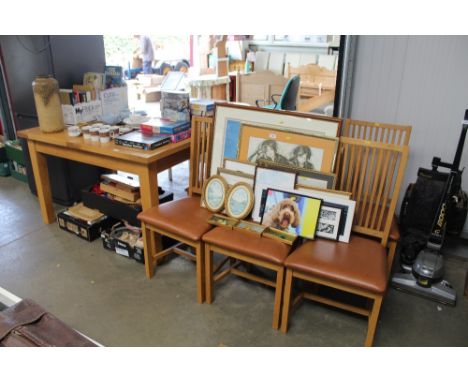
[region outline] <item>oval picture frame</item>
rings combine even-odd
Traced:
[[[202,200],[204,205],[209,211],[214,212],[218,212],[224,209],[224,206],[228,189],[228,186],[226,182],[220,175],[214,175],[207,179],[203,187]],[[221,195],[215,195],[220,193],[221,191]]]
[[[233,185],[229,190],[226,197],[225,204],[225,209],[228,216],[241,220],[248,216],[253,209],[254,201],[254,195],[252,187],[248,183],[244,182],[238,182]]]

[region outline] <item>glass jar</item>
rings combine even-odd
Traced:
[[[47,133],[58,132],[64,130],[64,123],[59,93],[59,88],[58,81],[51,76],[37,76],[32,85],[37,114],[41,131]]]

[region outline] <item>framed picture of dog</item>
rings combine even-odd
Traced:
[[[315,237],[322,200],[318,198],[312,198],[307,196],[279,190],[268,188],[262,216],[261,224],[279,230],[309,239],[314,239]]]
[[[332,172],[334,167],[335,157],[338,145],[338,138],[333,138],[312,136],[294,132],[275,130],[268,128],[246,124],[241,124],[239,143],[238,159],[242,161],[247,161],[256,163],[260,160],[265,160],[299,169],[320,171],[325,172]]]
[[[216,174],[218,167],[222,167],[225,158],[232,159],[238,159],[239,143],[241,124],[248,124],[265,127],[272,130],[301,133],[307,136],[329,137],[336,138],[340,133],[342,123],[340,119],[303,113],[284,111],[274,111],[262,108],[224,103],[217,103],[215,107],[215,117],[213,133],[213,140],[210,173],[210,175]]]

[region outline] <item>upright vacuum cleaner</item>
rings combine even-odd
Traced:
[[[459,167],[468,126],[468,108],[465,113],[461,134],[453,163],[442,162],[440,158],[434,157],[432,161],[432,170],[419,168],[417,182],[408,188],[402,206],[400,217],[400,224],[402,232],[401,253],[400,257],[403,273],[398,273],[393,276],[391,282],[392,286],[403,291],[416,294],[448,305],[456,306],[456,292],[449,282],[443,280],[444,270],[444,264],[441,249],[444,241],[450,209],[461,190],[461,176],[463,171]],[[438,171],[439,167],[450,169],[450,173],[442,173]]]

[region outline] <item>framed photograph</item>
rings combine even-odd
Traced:
[[[230,187],[231,186],[235,184],[240,182],[244,182],[248,184],[253,188],[254,184],[254,175],[252,175],[238,171],[229,170],[224,168],[218,168],[217,175],[219,175],[224,178],[224,179]]]
[[[265,203],[265,207],[262,216],[261,224],[286,232],[309,239],[314,239],[316,231],[322,200],[290,192],[273,189],[268,189]]]
[[[293,190],[296,179],[296,173],[293,172],[257,167],[256,170],[254,186],[254,205],[252,213],[252,219],[257,222],[261,222],[261,214],[262,198],[263,192],[269,188]]]
[[[353,200],[341,197],[338,197],[330,192],[323,190],[313,190],[305,188],[301,188],[300,191],[295,189],[295,192],[311,197],[320,198],[323,200],[323,204],[328,206],[342,209],[340,228],[338,239],[339,241],[349,243],[350,234],[352,229],[356,202]]]
[[[224,169],[243,173],[248,174],[254,176],[255,174],[255,170],[256,166],[253,163],[245,161],[241,161],[234,159],[225,158],[223,163],[224,165]]]
[[[310,135],[335,138],[339,135],[342,123],[340,119],[303,113],[283,111],[276,111],[248,106],[225,103],[217,103],[215,109],[215,116],[210,175],[216,174],[217,168],[223,166],[223,161],[225,158],[232,159],[238,159],[240,130],[241,124],[251,124],[268,128],[274,130],[295,132]]]
[[[245,221],[240,221],[235,227],[234,225],[234,229],[239,230],[247,231],[250,233],[256,234],[256,235],[260,236],[267,227],[264,226],[256,223]]]
[[[254,196],[252,188],[249,184],[242,182],[237,183],[230,188],[227,194],[225,204],[225,209],[228,216],[241,220],[248,216],[253,208],[254,200]]]
[[[218,212],[224,209],[224,205],[227,192],[228,186],[226,182],[222,177],[218,175],[214,175],[207,179],[204,185],[202,194],[202,198],[203,206],[209,210],[213,212]]]
[[[346,199],[348,200],[351,199],[352,194],[351,192],[336,190],[324,189],[315,187],[311,187],[306,185],[300,184],[299,180],[296,185],[295,189],[299,191],[303,191],[307,192],[310,191],[314,191],[317,195],[319,194],[323,196],[328,196]]]
[[[281,169],[285,171],[291,171],[297,173],[297,183],[302,185],[307,186],[323,189],[334,189],[336,180],[336,175],[333,173],[316,171],[277,163],[265,160],[259,160],[256,164],[262,167],[277,169]]]
[[[278,230],[271,227],[265,227],[265,229],[262,234],[262,236],[276,240],[277,240],[286,244],[291,245],[294,243],[298,236],[292,233],[283,231],[282,230]]]
[[[318,221],[316,236],[333,240],[338,240],[340,222],[342,209],[332,207],[322,204]]]
[[[332,172],[338,145],[338,138],[332,138],[312,136],[301,133],[282,131],[246,124],[242,124],[240,134],[238,159],[242,161],[247,161],[256,163],[260,160],[265,160],[276,163],[290,166],[295,168],[327,172]]]
[[[213,225],[225,227],[231,229],[236,226],[239,222],[239,220],[222,215],[218,214],[214,214],[208,219],[208,223]]]

